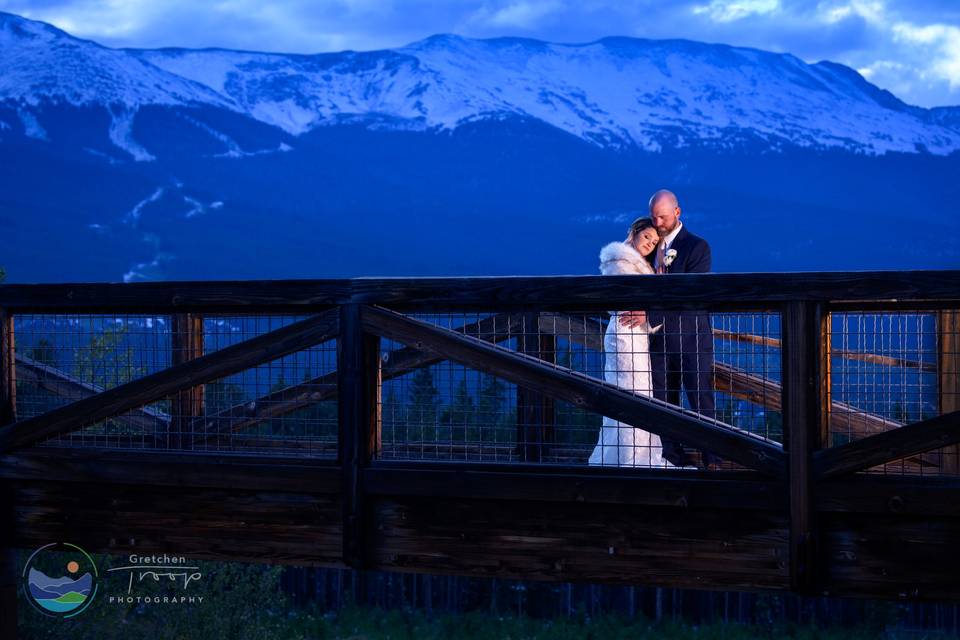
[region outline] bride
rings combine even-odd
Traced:
[[[605,363],[604,368],[604,381],[647,397],[652,397],[651,365],[648,345],[649,335],[661,327],[650,328],[641,312],[613,312],[604,336]],[[604,416],[603,423],[598,442],[589,459],[589,465],[673,467],[662,456],[660,436]],[[646,216],[632,222],[625,241],[607,244],[600,252],[600,270],[603,275],[652,275],[656,272],[646,258],[653,253],[660,240],[651,220]]]

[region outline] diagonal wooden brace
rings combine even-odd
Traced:
[[[786,476],[786,460],[784,452],[778,444],[700,417],[663,402],[641,396],[604,384],[586,376],[556,365],[548,365],[538,360],[381,308],[365,306],[360,310],[364,330],[461,363],[506,379],[517,384],[537,388],[547,395],[570,402],[581,408],[603,414],[620,421],[636,425],[656,434],[681,440],[693,446],[705,449],[749,468],[782,478]]]
[[[960,410],[949,413],[864,438],[848,444],[819,451],[814,454],[814,471],[817,479],[821,480],[859,471],[907,457],[954,444],[960,443]]]
[[[0,454],[31,445],[46,439],[75,430],[155,401],[174,393],[230,375],[329,340],[337,336],[339,325],[338,310],[331,310],[196,359],[135,380],[32,418],[20,421],[0,429]]]

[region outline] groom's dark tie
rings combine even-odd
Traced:
[[[665,273],[664,256],[665,258],[665,241],[661,241],[658,246],[657,250],[656,261],[656,273],[661,274]]]

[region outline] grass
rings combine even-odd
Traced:
[[[641,617],[631,620],[613,616],[538,619],[522,616],[498,616],[486,613],[444,614],[429,616],[422,611],[351,608],[335,613],[293,608],[271,609],[253,607],[237,623],[224,628],[204,620],[183,620],[179,611],[169,611],[160,616],[112,615],[73,619],[77,624],[21,627],[22,638],[70,638],[74,640],[89,638],[149,638],[159,640],[387,640],[766,640],[774,639],[821,640],[915,640],[953,637],[929,632],[898,632],[866,627],[821,629],[813,626],[778,624],[765,626],[722,623],[699,625],[670,620],[658,624]],[[224,613],[210,607],[204,614],[219,617]]]
[[[525,617],[500,617],[484,613],[453,615],[446,614],[429,617],[418,611],[382,611],[374,609],[348,609],[337,615],[302,612],[292,618],[281,639],[288,640],[439,640],[443,639],[474,640],[743,640],[782,638],[801,640],[826,639],[860,640],[915,638],[915,634],[903,635],[864,628],[854,629],[838,628],[825,630],[811,626],[777,625],[766,627],[719,623],[700,625],[671,621],[658,624],[642,618],[628,620],[614,616],[542,620]],[[924,634],[928,639],[939,636]]]

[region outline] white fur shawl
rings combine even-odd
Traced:
[[[625,242],[613,242],[604,246],[600,253],[600,270],[603,275],[622,275],[655,274],[654,269],[646,259],[630,245]]]

